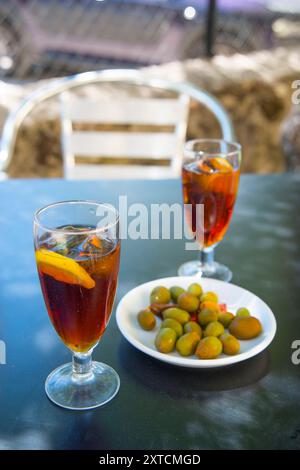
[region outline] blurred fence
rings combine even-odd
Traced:
[[[275,46],[277,39],[274,33],[274,22],[283,16],[266,10],[261,0],[262,6],[248,9],[247,3],[236,0],[224,0],[220,3],[211,0],[151,0],[123,1],[111,0],[0,0],[0,77],[10,77],[14,79],[35,79],[106,67],[134,67],[204,56],[207,52],[207,38],[213,39],[214,51],[229,54],[236,52],[245,52]],[[217,13],[209,21],[208,10],[217,3]],[[208,25],[215,30],[208,32]]]

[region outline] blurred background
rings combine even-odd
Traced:
[[[85,71],[107,68],[143,68],[147,74],[174,80],[187,80],[215,95],[228,111],[233,121],[237,137],[244,147],[243,171],[261,173],[299,170],[300,155],[300,105],[292,105],[293,82],[300,77],[300,0],[294,0],[92,0],[0,0],[0,127],[8,115],[30,91],[55,78]],[[62,175],[62,160],[60,144],[60,123],[57,103],[51,102],[34,111],[25,121],[19,133],[13,159],[7,173],[13,177],[56,177]],[[218,130],[213,118],[198,106],[191,104],[187,137],[218,136]]]

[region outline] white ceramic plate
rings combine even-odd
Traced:
[[[276,330],[276,320],[271,310],[260,298],[248,291],[232,284],[212,279],[203,278],[200,282],[205,291],[214,291],[218,294],[220,303],[226,303],[228,310],[234,314],[239,307],[246,307],[250,310],[251,314],[259,319],[263,326],[263,331],[260,336],[252,340],[240,341],[241,345],[240,353],[234,356],[227,356],[223,354],[218,358],[213,360],[205,360],[199,359],[195,356],[185,358],[179,355],[176,351],[169,354],[164,354],[157,351],[154,345],[154,340],[160,325],[160,320],[158,320],[155,329],[149,332],[142,330],[137,321],[137,312],[145,308],[149,303],[149,295],[151,291],[155,286],[162,285],[169,287],[173,285],[178,285],[186,288],[195,280],[190,277],[170,277],[155,280],[142,284],[128,292],[121,300],[118,305],[116,315],[118,327],[125,338],[134,346],[141,351],[159,360],[175,365],[187,367],[202,368],[208,368],[226,366],[242,361],[256,355],[262,351],[270,344],[274,337]]]

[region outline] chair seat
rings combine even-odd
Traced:
[[[69,179],[95,179],[93,180],[102,179],[170,179],[178,177],[172,170],[171,167],[147,166],[142,167],[139,165],[100,165],[102,166],[89,164],[90,165],[80,165],[68,170],[66,177]]]

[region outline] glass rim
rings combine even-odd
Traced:
[[[230,157],[241,153],[242,146],[238,142],[230,141],[224,139],[208,138],[201,138],[197,139],[187,140],[184,145],[184,155],[195,156],[195,154],[210,157],[217,157],[221,155],[228,157]],[[226,152],[209,152],[200,150],[198,151],[191,148],[193,145],[198,143],[201,144],[209,143],[218,144],[224,144],[228,146],[232,146],[236,149]]]
[[[34,224],[38,225],[41,228],[46,231],[51,232],[69,235],[79,234],[95,234],[106,230],[112,227],[116,226],[119,221],[119,211],[113,206],[107,203],[104,203],[91,200],[65,200],[63,201],[58,201],[54,203],[51,203],[38,209],[34,213]],[[45,211],[51,208],[62,205],[68,205],[71,204],[81,204],[102,206],[114,211],[116,215],[116,221],[109,223],[104,227],[98,228],[94,228],[83,230],[70,230],[72,229],[65,230],[62,228],[51,228],[44,224],[39,220],[39,216]]]

